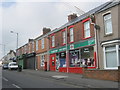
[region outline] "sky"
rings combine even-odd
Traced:
[[[41,35],[43,27],[51,28],[51,30],[58,28],[62,25],[68,22],[67,17],[68,15],[73,13],[77,13],[79,17],[81,10],[85,12],[86,12],[110,0],[72,0],[2,0],[2,1],[0,0],[0,37],[1,35],[0,42],[0,58],[1,58],[7,53],[11,50],[15,50],[16,48],[17,37],[15,33],[10,33],[10,31],[14,31],[14,32],[18,33],[19,41],[18,45],[19,47],[22,46],[27,43],[29,38],[32,39],[33,39]],[[5,47],[5,53],[4,50],[4,45]],[[80,10],[76,9],[79,8]],[[78,8],[75,8],[76,7]]]

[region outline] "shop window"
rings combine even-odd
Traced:
[[[45,56],[46,55],[41,55],[41,66],[44,66]]]
[[[114,46],[107,46],[109,47],[105,47],[105,65],[106,67],[104,68],[116,68],[117,66],[117,60],[116,47]]]
[[[104,22],[105,32],[106,36],[107,34],[111,34],[112,32],[112,23],[111,14],[110,13],[105,15],[104,16]]]
[[[70,42],[73,42],[74,40],[74,35],[73,28],[70,28]]]
[[[86,21],[84,24],[84,38],[87,38],[91,36],[90,33],[90,21]]]
[[[79,50],[73,50],[71,51],[70,52],[70,67],[80,67],[80,61],[79,54]]]
[[[84,66],[89,66],[87,67],[95,66],[94,62],[95,64],[94,57],[94,48],[92,47],[85,47],[87,48],[82,48],[81,51],[81,65]]]
[[[94,57],[94,48],[92,47],[85,47],[87,48],[83,48],[70,51],[70,67],[81,67],[86,66],[91,67],[95,66]]]
[[[60,67],[66,67],[66,53],[64,52],[60,53],[59,55]]]

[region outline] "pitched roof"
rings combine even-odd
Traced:
[[[68,26],[72,25],[80,21],[81,21],[87,17],[98,12],[100,12],[104,10],[114,6],[120,3],[120,0],[114,0],[107,2],[95,8],[80,16],[74,19],[69,22],[68,22],[60,27],[56,29],[51,31],[49,34],[51,34],[65,28]]]

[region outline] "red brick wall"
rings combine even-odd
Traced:
[[[91,78],[104,80],[119,81],[118,80],[120,76],[118,78],[118,70],[91,70],[83,69],[83,73],[84,71],[83,76],[86,78]],[[119,73],[120,73],[120,72],[119,71]]]
[[[84,28],[83,25],[85,24],[82,21],[77,23],[73,25],[73,28],[74,30],[73,30],[73,33],[74,33],[74,42],[77,42],[83,40],[84,37],[83,36],[84,36],[83,30],[84,31]],[[63,36],[62,36],[62,31],[64,29],[58,31],[58,32],[56,32],[51,35],[50,35],[50,40],[49,40],[49,43],[50,43],[50,49],[52,44],[51,44],[51,37],[53,35],[55,36],[55,47],[58,47],[63,45],[63,40],[62,40],[63,38],[62,38]],[[94,35],[95,33],[94,33],[94,27],[93,24],[90,24],[90,29],[91,31],[90,31],[91,37],[94,37],[95,35]],[[70,30],[69,29],[71,29],[69,28],[70,26],[69,25],[67,30],[67,41],[69,43],[70,42]],[[72,25],[71,26],[72,26]],[[65,29],[65,28],[64,28]]]

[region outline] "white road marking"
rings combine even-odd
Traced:
[[[3,77],[4,80],[7,81],[9,80]]]
[[[56,75],[51,77],[56,78],[60,79],[63,78],[67,78],[69,76],[64,76]]]
[[[11,84],[17,88],[21,88],[17,85],[13,84]]]

